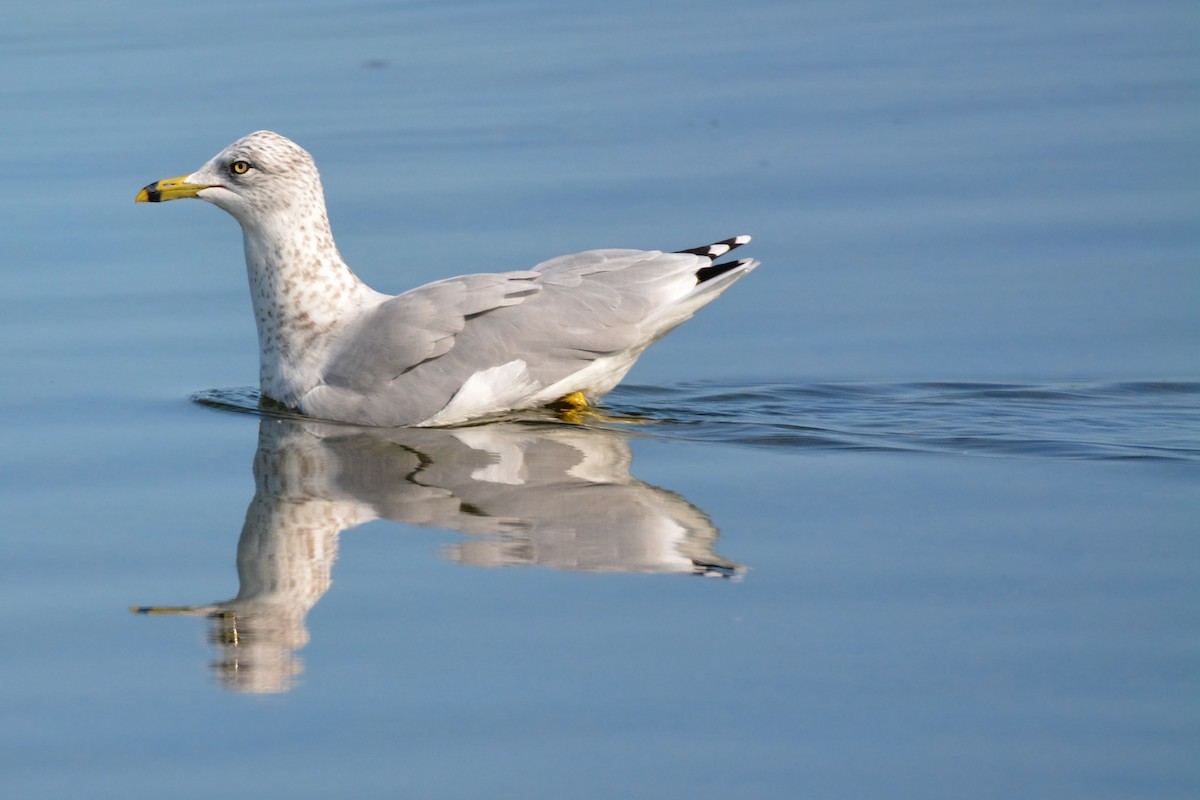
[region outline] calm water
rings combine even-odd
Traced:
[[[12,797],[281,797],[1194,797],[1199,790],[1200,558],[1200,158],[1200,16],[1189,3],[1033,3],[619,2],[582,9],[534,0],[515,3],[211,3],[195,9],[63,2],[10,9],[0,47],[5,236],[0,304],[3,548],[0,773]],[[137,187],[192,170],[234,138],[263,127],[295,137],[318,157],[342,253],[371,285],[391,291],[460,272],[523,267],[557,254],[601,245],[677,249],[745,232],[764,267],[647,354],[599,419],[576,424],[538,415],[445,431],[371,431],[257,413],[255,343],[235,223],[204,203],[133,207]]]

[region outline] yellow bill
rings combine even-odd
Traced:
[[[187,175],[161,180],[148,185],[139,191],[134,202],[160,202],[183,198],[195,197],[199,192],[212,186],[207,184],[187,183]]]

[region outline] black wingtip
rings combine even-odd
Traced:
[[[714,260],[743,245],[751,241],[751,237],[747,235],[740,235],[707,245],[678,251],[676,253],[697,255]]]
[[[724,274],[750,263],[753,259],[743,259],[729,262],[725,262],[700,268],[696,273],[697,283],[703,283]]]

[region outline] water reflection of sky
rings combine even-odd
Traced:
[[[914,796],[1192,797],[1199,782],[1191,668],[1196,659],[1195,353],[1200,352],[1195,91],[1200,20],[1187,4],[1028,3],[627,2],[576,8],[542,2],[336,5],[307,0],[286,4],[25,4],[8,9],[0,65],[3,249],[0,274],[0,488],[6,657],[0,665],[0,773],[10,794],[37,797],[215,796],[233,785],[256,796]],[[613,405],[676,423],[628,433],[631,486],[700,510],[722,534],[714,553],[750,567],[741,582],[618,571],[465,568],[454,560],[530,553],[534,527],[476,535],[415,525],[371,495],[367,521],[339,539],[332,586],[302,619],[308,638],[292,691],[265,697],[216,690],[203,662],[224,657],[202,623],[131,616],[129,605],[238,598],[238,535],[255,494],[256,421],[189,404],[193,392],[249,385],[258,373],[236,225],[202,204],[135,209],[132,194],[149,180],[191,169],[235,137],[261,127],[291,135],[318,156],[342,253],[370,284],[384,290],[602,245],[674,249],[746,232],[763,268],[646,355]]]

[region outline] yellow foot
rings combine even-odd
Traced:
[[[564,396],[558,400],[549,405],[556,410],[580,412],[590,408],[590,404],[584,394],[580,391],[576,391]]]
[[[566,395],[548,405],[548,408],[554,411],[562,421],[573,424],[584,424],[594,413],[585,395],[580,390]]]
[[[556,413],[561,421],[573,424],[585,424],[589,422],[604,423],[637,424],[645,424],[651,421],[632,417],[616,416],[605,412],[591,405],[585,395],[577,390],[547,405],[547,407]]]

